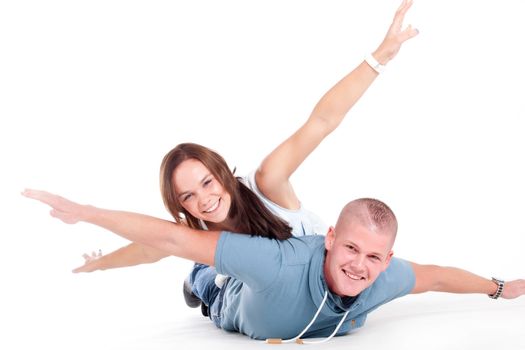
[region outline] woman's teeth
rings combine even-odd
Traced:
[[[218,201],[214,203],[211,207],[204,211],[205,213],[209,213],[214,211],[214,210],[218,208],[219,204],[219,199]]]

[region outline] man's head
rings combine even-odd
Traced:
[[[387,205],[376,199],[362,198],[350,202],[341,210],[335,229],[331,227],[325,239],[326,257],[324,268],[325,279],[331,291],[341,296],[354,296],[360,293],[374,282],[382,271],[387,268],[393,254],[392,249],[397,231],[397,220],[391,209]]]

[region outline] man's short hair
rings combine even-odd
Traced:
[[[397,220],[395,215],[388,205],[381,201],[373,198],[360,198],[347,203],[343,208],[339,216],[336,226],[336,232],[338,227],[345,225],[352,220],[360,220],[362,224],[369,226],[377,233],[386,233],[391,234],[394,240],[397,233]]]

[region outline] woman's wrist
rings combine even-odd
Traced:
[[[386,66],[387,64],[390,60],[390,55],[383,50],[382,50],[379,48],[373,52],[371,54],[380,65]]]

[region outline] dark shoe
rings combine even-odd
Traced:
[[[201,312],[203,316],[208,317],[209,317],[209,310],[208,306],[203,303],[201,303]]]
[[[183,293],[184,299],[187,305],[191,308],[196,308],[202,305],[204,305],[201,301],[192,291],[191,286],[188,280],[184,280],[183,289]]]

